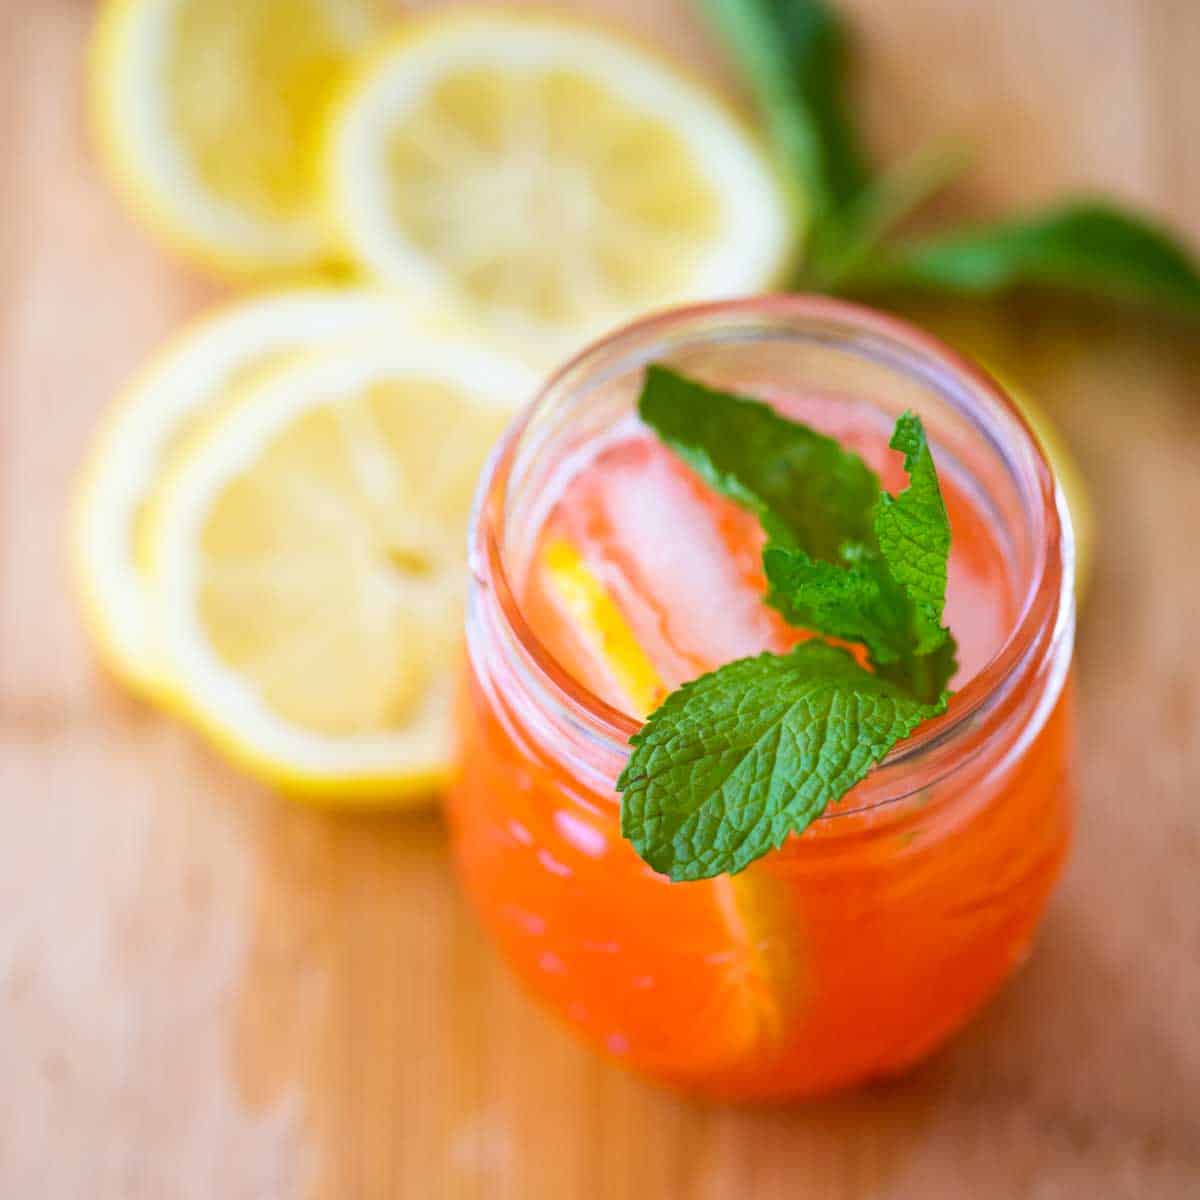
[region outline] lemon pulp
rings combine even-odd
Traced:
[[[403,726],[435,677],[450,669],[462,631],[460,532],[465,529],[476,473],[505,419],[502,410],[487,414],[445,384],[391,379],[308,410],[271,440],[251,465],[219,494],[201,529],[199,613],[202,631],[219,659],[255,688],[266,707],[287,723],[330,736],[383,732]]]
[[[567,69],[515,71],[475,66],[442,79],[392,130],[387,151],[395,222],[422,251],[438,260],[464,294],[481,307],[522,309],[539,322],[571,324],[587,321],[597,310],[633,308],[649,297],[685,290],[699,247],[719,234],[719,201],[684,144],[667,123],[631,105],[607,86]]]
[[[170,121],[204,188],[237,208],[269,221],[292,218],[310,211],[316,191],[314,141],[331,92],[342,73],[348,51],[365,40],[372,26],[369,3],[317,0],[181,0],[174,7],[164,65]]]

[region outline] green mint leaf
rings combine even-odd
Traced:
[[[905,469],[910,479],[910,486],[895,496],[883,493],[875,519],[875,531],[880,551],[891,576],[902,586],[912,604],[916,655],[924,655],[942,645],[951,635],[941,623],[947,584],[947,568],[951,536],[949,521],[924,429],[918,417],[908,411],[898,419],[889,447],[905,454]]]
[[[877,673],[928,704],[940,695],[957,670],[956,644],[949,631],[936,624],[937,636],[931,634],[923,644],[919,639],[926,625],[910,594],[894,577],[881,554],[865,547],[847,547],[847,566],[840,570],[823,563],[815,563],[801,552],[768,545],[763,556],[770,587],[767,600],[793,624],[842,640],[864,644]]]
[[[762,114],[781,166],[797,195],[798,206],[808,215],[810,240],[858,194],[868,178],[858,140],[842,99],[843,31],[832,8],[819,0],[700,0],[714,27],[724,38],[742,70]]]
[[[839,639],[865,644],[875,667],[901,663],[910,653],[910,607],[904,594],[888,574],[880,556],[862,545],[846,547],[847,563],[841,567],[811,558],[803,551],[768,542],[762,559],[769,586],[766,600],[793,625]]]
[[[821,641],[811,641],[782,656],[764,655],[731,663],[688,684],[669,696],[632,741],[633,753],[616,786],[622,792],[621,830],[649,866],[677,881],[701,879],[741,869],[811,823],[831,803],[837,801],[920,722],[945,710],[946,696],[926,705],[858,665],[850,654]]]
[[[843,280],[854,275],[871,257],[893,230],[945,189],[967,170],[974,157],[973,148],[959,138],[939,137],[870,181],[841,215],[837,243],[824,245],[821,259],[805,263],[802,275],[809,285],[819,290],[836,290]]]
[[[898,286],[976,294],[998,292],[1019,285],[1048,286],[1103,294],[1200,315],[1200,265],[1178,241],[1156,225],[1103,202],[1079,202],[1030,217],[895,243],[881,250],[846,274],[843,282],[855,289]]]
[[[762,402],[715,391],[657,364],[647,368],[638,408],[640,418],[713,488],[758,515],[772,542],[800,548],[813,557],[837,564],[845,543],[873,540],[873,514],[880,490],[878,478],[857,455],[843,449],[835,440],[783,417]]]

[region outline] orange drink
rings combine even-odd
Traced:
[[[1049,470],[1030,433],[992,381],[916,330],[850,305],[817,298],[776,298],[682,310],[636,324],[586,352],[560,372],[507,434],[483,478],[472,531],[467,673],[460,714],[461,764],[449,805],[460,875],[491,934],[528,987],[584,1038],[631,1067],[697,1093],[740,1099],[810,1095],[904,1069],[960,1027],[1023,959],[1065,857],[1071,820],[1069,675],[1073,626],[1070,531]],[[757,398],[855,449],[893,492],[905,482],[900,456],[887,448],[892,420],[905,408],[921,416],[934,450],[952,533],[945,620],[958,639],[959,667],[947,713],[925,724],[813,824],[737,874],[673,883],[649,867],[621,835],[615,782],[629,756],[628,739],[670,690],[733,659],[789,648],[805,636],[763,603],[762,533],[754,517],[714,491],[636,421],[634,406],[645,366],[662,361],[707,384]]]

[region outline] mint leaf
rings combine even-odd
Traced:
[[[804,425],[786,419],[762,402],[714,391],[658,365],[648,367],[639,403],[640,418],[711,486],[758,516],[768,536],[762,559],[769,587],[765,600],[795,626],[866,646],[873,664],[894,682],[911,687],[920,700],[933,701],[956,670],[953,642],[942,624],[950,530],[932,459],[919,418],[907,413],[898,423],[891,445],[905,452],[911,486],[894,498],[883,494],[877,477],[858,456]]]
[[[805,552],[768,542],[762,559],[769,586],[767,599],[791,624],[843,640],[865,644],[874,665],[898,664],[909,655],[911,619],[906,597],[889,575],[879,555],[863,545],[846,546],[846,564],[840,567],[810,558]]]
[[[946,696],[926,705],[858,665],[848,652],[814,640],[784,656],[764,655],[731,663],[674,691],[632,740],[633,753],[616,786],[622,792],[621,830],[649,866],[677,881],[701,879],[741,869],[811,823],[831,803],[837,801],[920,722],[945,710]]]
[[[974,156],[972,148],[959,138],[939,137],[868,182],[838,220],[839,236],[836,243],[826,244],[820,257],[806,261],[800,274],[800,282],[815,290],[835,290],[866,263],[895,228],[945,189],[968,168]]]
[[[905,470],[910,478],[910,486],[894,497],[886,493],[881,496],[874,524],[879,548],[891,576],[902,586],[912,604],[916,654],[923,655],[943,645],[950,633],[941,623],[947,583],[947,568],[951,537],[949,521],[923,425],[914,413],[906,412],[898,419],[889,446],[905,453]]]
[[[649,865],[675,880],[693,880],[739,869],[805,828],[923,720],[944,711],[954,668],[955,642],[942,624],[951,529],[921,420],[909,412],[898,420],[890,445],[903,453],[909,487],[890,497],[863,461],[831,440],[751,399],[714,391],[660,366],[650,366],[639,401],[639,416],[711,486],[758,515],[767,535],[763,562],[769,585],[768,600],[796,625],[867,646],[875,673],[860,665],[848,651],[814,639],[781,656],[767,654],[726,665],[672,693],[631,740],[632,755],[616,786],[622,794],[622,831]]]
[[[909,593],[894,579],[881,555],[861,547],[847,548],[848,566],[841,570],[807,559],[804,553],[768,545],[763,558],[770,585],[767,600],[793,624],[845,641],[861,643],[867,648],[870,660],[879,675],[904,688],[924,702],[933,702],[941,693],[957,670],[956,644],[950,633],[939,626],[940,640],[918,641],[921,622]]]
[[[811,240],[858,194],[866,182],[866,170],[857,137],[846,112],[842,95],[843,31],[832,8],[818,0],[700,0],[716,30],[722,34],[743,71],[762,114],[781,166],[797,195],[798,206],[808,214]]]
[[[859,456],[843,449],[835,440],[781,416],[762,402],[711,390],[660,365],[648,366],[638,406],[639,417],[711,486],[759,516],[772,541],[801,548],[814,557],[838,563],[844,543],[873,539],[872,519],[880,488],[878,478]]]
[[[909,287],[977,294],[997,292],[1019,285],[1052,286],[1164,306],[1200,316],[1200,265],[1179,242],[1157,225],[1103,202],[1079,202],[1033,216],[893,244],[858,265],[844,280],[851,288]]]

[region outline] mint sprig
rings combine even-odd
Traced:
[[[727,664],[671,693],[631,740],[632,754],[616,785],[622,794],[622,831],[645,861],[674,880],[693,880],[740,869],[800,831],[853,786],[920,722],[945,711],[954,663],[955,641],[942,624],[951,530],[921,420],[909,412],[899,419],[890,446],[904,453],[909,487],[890,497],[868,465],[838,443],[754,400],[710,389],[659,365],[648,368],[638,407],[642,420],[711,486],[757,515],[767,535],[764,554],[770,602],[790,621],[812,632],[866,645],[874,672],[861,665],[846,649],[814,638],[785,655],[765,654]]]
[[[714,391],[657,364],[648,368],[639,402],[639,417],[712,487],[758,516],[768,537],[762,558],[769,587],[766,600],[797,627],[866,646],[873,666],[927,702],[935,700],[954,670],[954,641],[941,623],[950,535],[949,523],[920,420],[908,413],[899,420],[891,445],[904,453],[911,486],[894,498],[882,492],[878,477],[858,456],[803,424],[790,421],[759,401]]]
[[[1200,264],[1182,244],[1156,223],[1104,200],[1071,200],[1040,213],[913,238],[896,238],[897,223],[941,190],[967,166],[961,149],[935,145],[896,169],[872,176],[845,98],[843,73],[845,32],[833,6],[820,0],[699,0],[742,69],[798,206],[807,214],[803,259],[794,285],[807,290],[868,294],[897,288],[989,295],[1024,285],[1139,302],[1200,319]]]

